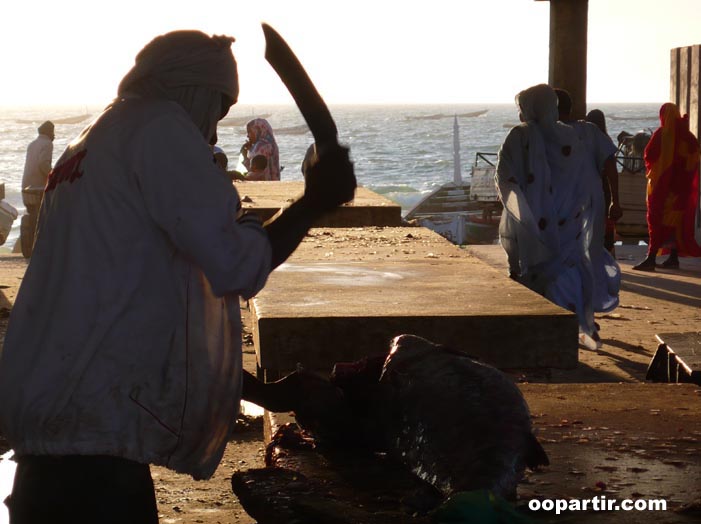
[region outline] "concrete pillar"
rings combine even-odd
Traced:
[[[695,45],[671,49],[670,82],[670,101],[677,105],[681,113],[689,115],[690,129],[697,139],[701,139],[701,112],[699,107],[701,96],[701,45]]]
[[[586,114],[587,50],[588,0],[550,0],[549,74],[548,82],[551,86],[564,89],[570,93],[573,103],[572,116],[577,119],[583,119]]]

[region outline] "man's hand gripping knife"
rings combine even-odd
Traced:
[[[314,223],[324,214],[353,199],[357,184],[348,148],[338,145],[336,126],[325,104],[295,55],[279,34],[267,24],[262,24],[266,40],[266,58],[290,91],[315,138],[315,151],[311,161],[303,164],[305,179],[305,190],[302,196],[276,215],[264,225],[272,248],[272,269],[276,268],[292,254]],[[264,384],[248,373],[244,373],[243,398],[272,411],[293,411],[311,413],[328,412],[341,402],[342,396],[339,389],[326,380],[303,371],[291,374],[276,383]]]
[[[329,147],[319,148],[310,163],[305,166],[305,190],[303,195],[264,224],[272,246],[272,268],[276,267],[286,260],[297,247],[313,224],[324,214],[353,199],[357,184],[348,148],[335,144]],[[243,398],[271,411],[300,411],[317,414],[333,410],[342,400],[342,393],[329,382],[305,371],[296,372],[276,382],[266,384],[257,380],[254,376],[244,371]]]
[[[324,214],[353,199],[355,190],[357,185],[352,162],[350,161],[348,148],[335,144],[319,146],[317,152],[305,171],[305,190],[303,195],[268,221],[264,226],[268,234],[272,248],[272,268],[276,267],[285,261],[297,247],[313,224]]]

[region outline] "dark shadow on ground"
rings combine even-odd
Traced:
[[[650,350],[646,349],[642,346],[638,345],[630,344],[626,342],[615,339],[601,339],[605,345],[616,347],[624,350],[629,352],[644,355],[650,355]]]
[[[661,276],[653,275],[649,273],[640,276],[627,273],[623,273],[621,285],[622,290],[646,296],[657,299],[693,307],[701,307],[701,285],[687,282],[668,279]]]
[[[614,383],[621,382],[621,376],[591,366],[580,361],[575,369],[568,370],[551,368],[543,369],[514,369],[502,370],[518,382],[541,383]],[[647,365],[633,362],[618,355],[601,350],[596,352],[603,357],[609,358],[615,366],[631,375],[637,380],[643,380],[647,371]]]
[[[620,355],[606,351],[602,349],[598,351],[599,355],[609,358],[618,368],[641,380],[644,380],[649,364],[634,362]]]

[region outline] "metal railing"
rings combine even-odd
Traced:
[[[493,167],[497,166],[496,165],[496,159],[498,154],[496,153],[477,152],[475,156],[475,160],[474,164],[477,165],[481,161]]]

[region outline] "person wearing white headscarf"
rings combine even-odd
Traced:
[[[585,176],[586,152],[574,128],[558,121],[557,96],[550,86],[540,84],[520,92],[516,98],[522,124],[513,128],[509,133],[499,151],[496,178],[497,187],[504,209],[500,225],[500,241],[506,252],[511,276],[560,306],[576,313],[581,334],[594,340],[598,337],[594,321],[594,279],[588,250],[593,228],[591,181]]]
[[[353,198],[355,179],[347,148],[333,148],[306,172],[316,183],[264,228],[254,215],[240,213],[240,198],[225,172],[213,162],[210,144],[218,123],[238,97],[238,82],[231,37],[210,36],[197,31],[178,31],[157,37],[139,53],[134,66],[121,82],[116,100],[68,146],[48,178],[35,248],[14,306],[0,362],[0,431],[10,442],[18,462],[13,490],[8,502],[11,522],[158,522],[155,495],[148,464],[159,464],[202,480],[210,477],[217,468],[232,430],[242,395],[265,406],[273,390],[242,370],[239,297],[250,298],[264,286],[269,273],[290,255],[319,215]],[[317,403],[330,397],[319,394]]]

